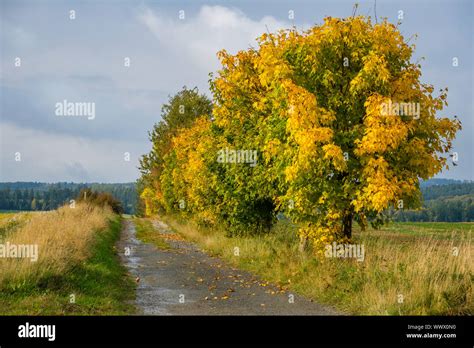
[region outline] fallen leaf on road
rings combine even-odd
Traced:
[[[161,237],[163,237],[163,238],[168,240],[183,241],[184,239],[180,236],[176,234],[162,234]]]

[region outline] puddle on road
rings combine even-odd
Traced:
[[[158,288],[144,285],[138,292],[141,296],[137,296],[137,306],[142,310],[143,314],[148,315],[171,315],[167,309],[170,305],[175,305],[177,301],[176,300],[179,295],[176,291],[164,288],[158,287]]]
[[[136,292],[136,299],[135,303],[141,313],[147,315],[171,315],[168,309],[170,306],[178,304],[180,295],[184,292],[181,290],[171,289],[163,287],[159,284],[160,278],[160,273],[156,266],[160,262],[158,251],[152,246],[144,243],[137,239],[135,225],[130,221],[125,221],[125,230],[120,245],[122,248],[121,257],[125,266],[134,278],[139,277],[140,279],[137,285]],[[126,256],[124,252],[126,247],[130,248],[130,255]]]

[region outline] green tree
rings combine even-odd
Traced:
[[[199,93],[198,88],[188,89],[184,86],[183,89],[173,96],[169,97],[168,103],[164,104],[161,111],[161,121],[154,125],[153,131],[148,135],[152,144],[152,149],[149,153],[142,156],[139,167],[142,174],[141,180],[144,187],[139,187],[139,193],[140,195],[145,187],[149,188],[156,197],[158,202],[163,200],[161,185],[161,175],[163,174],[165,157],[170,153],[172,137],[176,136],[179,129],[190,127],[197,118],[201,116],[205,116],[210,117],[212,109],[212,102],[204,95]],[[150,207],[147,211],[154,211]]]
[[[36,209],[37,211],[37,207],[36,200],[34,197],[31,202],[31,210],[35,211]]]

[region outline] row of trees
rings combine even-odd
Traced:
[[[66,203],[78,196],[81,190],[89,188],[95,191],[106,192],[110,194],[121,203],[124,211],[129,214],[134,214],[137,200],[136,189],[134,183],[124,184],[104,184],[94,183],[90,184],[60,183],[53,184],[39,183],[20,182],[16,183],[0,183],[0,210],[53,210]]]
[[[396,213],[394,217],[395,221],[446,222],[470,222],[474,221],[474,183],[467,181],[463,182],[461,181],[442,179],[434,179],[421,183],[421,192],[424,200],[422,209],[416,210],[401,210]]]
[[[424,202],[421,210],[400,210],[392,217],[397,221],[414,221],[463,222],[474,221],[474,183],[470,182],[458,183],[449,182],[439,185],[431,185],[434,181],[430,180],[421,184],[421,191]],[[49,210],[68,202],[73,197],[80,196],[78,187],[68,187],[75,184],[63,183],[59,184],[29,183],[0,183],[0,210]],[[122,206],[129,205],[125,213],[132,214],[145,214],[144,202],[140,199],[134,199],[135,191],[133,184],[104,184],[110,191],[111,195],[119,201]],[[96,188],[105,186],[102,184],[92,184]],[[138,192],[143,192],[144,186],[138,187]],[[110,190],[111,187],[116,189]]]
[[[400,221],[427,222],[474,222],[474,195],[465,195],[463,196],[443,197],[441,198],[427,201],[423,204],[423,208],[419,210],[404,210],[398,211],[393,220]]]
[[[73,191],[69,188],[59,189],[53,189],[46,191],[40,191],[33,189],[11,189],[9,187],[0,190],[0,209],[5,210],[47,210],[54,209],[76,196],[79,192],[79,190]]]
[[[224,225],[230,234],[257,233],[269,230],[277,213],[282,212],[301,226],[299,233],[303,240],[310,239],[316,245],[323,245],[337,239],[350,239],[354,220],[364,228],[370,223],[377,225],[384,222],[386,208],[397,207],[401,201],[405,208],[420,206],[419,179],[427,179],[447,166],[447,157],[461,122],[435,116],[446,104],[447,88],[435,96],[433,86],[419,82],[421,66],[410,61],[414,46],[407,44],[397,27],[385,21],[373,25],[368,17],[356,16],[345,19],[326,18],[324,24],[303,32],[287,30],[272,34],[264,34],[258,39],[259,46],[231,55],[224,51],[218,53],[223,68],[210,80],[213,103],[195,90],[184,89],[164,106],[161,120],[149,135],[153,148],[141,161],[142,177],[139,184],[147,215],[161,211],[184,213],[202,223]],[[412,103],[421,106],[416,115],[386,107],[398,103]],[[251,154],[257,156],[255,161],[248,160]]]
[[[468,181],[464,182],[460,181],[456,182],[441,185],[430,185],[425,187],[421,187],[422,192],[424,200],[434,200],[440,198],[456,196],[474,195],[474,182],[470,182]]]

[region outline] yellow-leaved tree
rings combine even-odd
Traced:
[[[214,99],[214,132],[225,140],[221,145],[237,148],[247,147],[258,150],[258,163],[255,167],[234,166],[226,170],[226,185],[216,191],[234,190],[221,195],[230,198],[232,211],[247,212],[231,199],[243,197],[273,202],[264,206],[266,210],[283,211],[301,226],[301,238],[310,238],[316,246],[323,246],[332,241],[351,238],[353,220],[365,228],[369,222],[376,225],[385,221],[384,213],[390,208],[415,207],[420,202],[419,180],[430,178],[447,166],[447,159],[456,133],[461,127],[459,120],[437,117],[437,113],[446,105],[447,88],[435,95],[433,86],[420,82],[421,66],[411,61],[414,45],[408,45],[396,26],[385,20],[374,25],[368,17],[356,16],[345,19],[327,17],[323,23],[306,31],[286,30],[273,34],[264,34],[259,39],[259,47],[231,55],[224,51],[219,52],[222,68],[210,84]]]
[[[167,169],[165,165],[165,159],[173,150],[172,140],[178,133],[181,130],[192,126],[197,118],[206,116],[209,117],[211,112],[211,101],[204,95],[200,94],[197,88],[190,89],[183,87],[179,92],[169,98],[167,103],[163,104],[161,112],[161,120],[153,126],[153,130],[149,133],[149,137],[152,144],[152,148],[150,152],[142,156],[139,168],[142,174],[141,178],[137,181],[137,189],[140,194],[140,198],[145,206],[145,215],[152,215],[169,207],[177,204],[177,202],[166,200],[169,195],[170,187],[165,188],[161,187],[162,176],[164,171]]]

